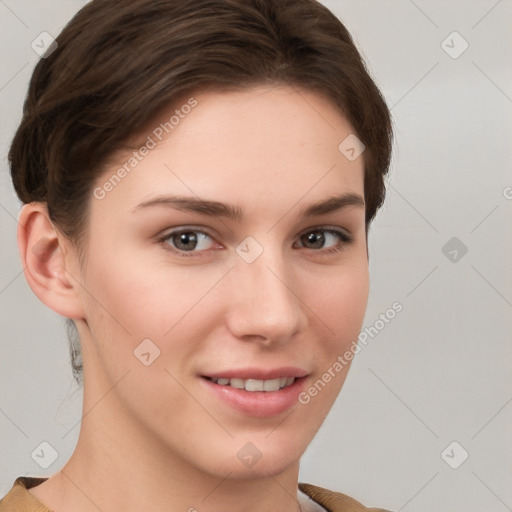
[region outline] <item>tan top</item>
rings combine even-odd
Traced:
[[[53,512],[43,504],[27,490],[44,482],[48,478],[34,477],[24,477],[20,476],[15,480],[11,489],[0,502],[0,512]],[[313,500],[322,506],[329,512],[388,512],[383,509],[367,508],[357,501],[341,493],[331,491],[314,485],[303,483],[299,483],[299,489]]]

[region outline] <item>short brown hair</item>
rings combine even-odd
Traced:
[[[39,61],[33,72],[20,123],[9,150],[9,160],[14,187],[21,202],[45,201],[51,221],[78,247],[85,233],[92,188],[107,158],[159,112],[187,93],[210,87],[222,90],[233,90],[267,83],[284,84],[316,92],[330,98],[349,122],[364,145],[364,192],[366,205],[365,218],[367,230],[385,196],[384,178],[391,163],[392,131],[390,112],[346,28],[326,7],[313,0],[93,0],[78,12],[56,39],[57,48]]]

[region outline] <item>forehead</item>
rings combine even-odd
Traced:
[[[257,202],[260,207],[286,203],[288,207],[292,204],[306,204],[338,193],[351,192],[363,194],[363,156],[350,161],[340,149],[340,144],[348,137],[354,135],[352,127],[331,101],[321,95],[286,86],[263,86],[240,92],[207,92],[185,97],[171,108],[161,112],[136,135],[140,145],[135,151],[119,153],[97,182],[100,187],[110,180],[114,182],[101,204],[101,208],[115,207],[126,211],[142,201],[163,193],[194,195],[233,202]],[[114,178],[116,173],[122,175],[121,179]]]

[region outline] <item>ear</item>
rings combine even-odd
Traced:
[[[50,220],[45,203],[34,202],[23,205],[18,218],[18,246],[26,280],[34,293],[44,304],[62,316],[69,318],[79,319],[84,317],[82,305],[80,299],[80,284],[81,280],[77,254],[74,246],[57,231]]]

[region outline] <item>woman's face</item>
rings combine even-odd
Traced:
[[[285,87],[257,87],[245,92],[201,93],[164,113],[140,135],[148,149],[117,155],[93,189],[85,260],[79,277],[84,316],[77,322],[83,345],[85,398],[92,405],[110,390],[102,401],[109,409],[96,405],[86,421],[95,422],[94,415],[111,418],[100,426],[128,442],[136,441],[162,458],[175,457],[194,468],[216,475],[244,478],[278,473],[296,463],[327,415],[347,374],[348,364],[340,370],[336,363],[356,340],[363,320],[368,294],[368,265],[366,247],[362,156],[354,159],[349,147],[338,145],[354,132],[332,103],[316,94]],[[343,198],[310,211],[310,207],[334,198]]]

